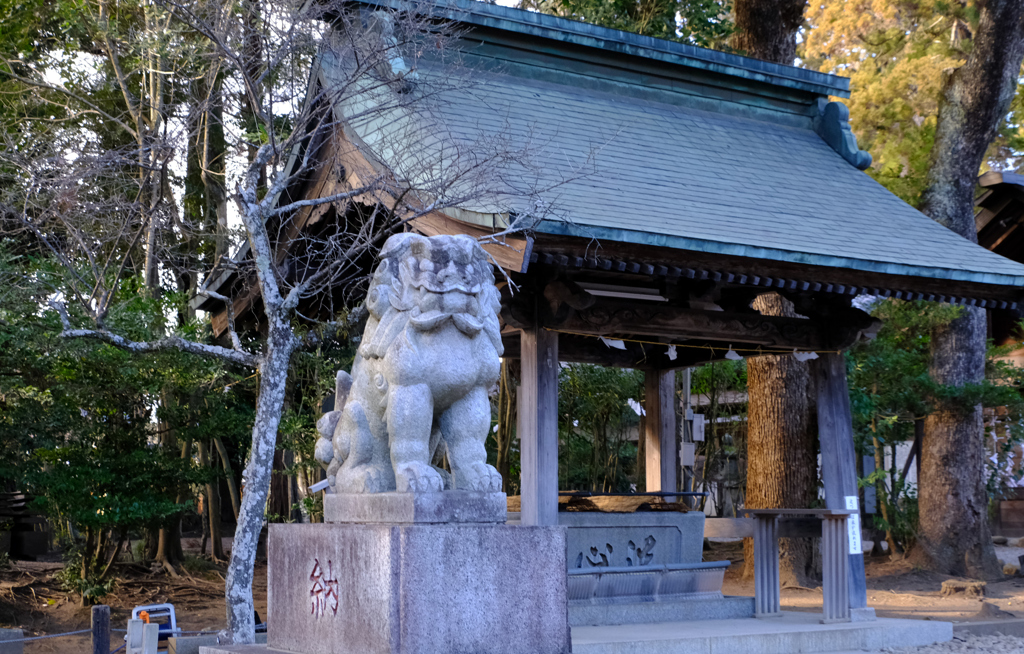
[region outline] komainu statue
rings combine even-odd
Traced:
[[[320,418],[316,457],[326,468],[331,488],[338,493],[413,492],[440,491],[445,489],[501,491],[502,480],[497,471],[486,463],[485,440],[489,431],[491,414],[488,392],[498,379],[502,349],[497,313],[500,303],[491,265],[481,246],[469,236],[422,236],[405,232],[388,238],[369,288],[366,303],[369,316],[350,375],[339,371],[335,409]],[[446,453],[451,475],[437,465]]]

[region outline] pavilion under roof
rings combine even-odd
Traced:
[[[471,0],[448,0],[432,5],[432,12],[460,26],[458,65],[427,58],[412,61],[423,89],[438,81],[427,111],[397,107],[393,115],[353,119],[372,97],[350,96],[332,108],[346,138],[368,160],[416,183],[444,168],[452,151],[485,156],[495,142],[530,150],[530,165],[513,161],[501,174],[507,187],[492,198],[477,198],[437,220],[420,220],[412,226],[427,234],[460,232],[480,235],[503,229],[512,215],[536,217],[528,234],[500,252],[499,263],[513,275],[527,275],[535,264],[571,279],[662,288],[689,282],[716,284],[715,298],[733,288],[744,291],[728,310],[751,311],[744,303],[759,287],[801,294],[873,295],[952,302],[999,309],[1015,308],[1024,295],[1024,266],[963,238],[928,218],[863,173],[871,157],[858,149],[843,107],[829,99],[849,96],[849,79]],[[241,317],[257,290],[229,270],[207,279],[207,286],[237,298],[234,311]],[[311,78],[311,98],[344,78],[344,62],[326,48]],[[353,3],[365,10],[402,6],[403,0]],[[288,191],[292,198],[317,192],[321,181]],[[692,285],[669,300],[687,307]],[[218,302],[197,297],[196,307],[217,311]],[[213,323],[218,334],[226,327],[223,309]]]

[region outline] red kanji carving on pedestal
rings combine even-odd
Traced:
[[[328,560],[328,568],[326,576],[318,559],[314,559],[313,570],[309,578],[311,585],[310,593],[311,599],[311,615],[321,618],[329,607],[335,616],[339,606],[339,580],[334,576],[332,561]]]

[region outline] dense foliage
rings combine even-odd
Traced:
[[[730,4],[728,0],[521,0],[521,7],[647,36],[689,43],[705,47],[723,47],[734,28],[729,18]]]
[[[636,480],[637,436],[640,422],[637,409],[643,396],[643,372],[583,364],[569,364],[561,369],[559,383],[559,488],[565,490],[582,490],[602,492],[628,492],[632,489],[643,488],[643,480]]]
[[[975,2],[947,2],[943,0],[915,0],[897,3],[866,0],[828,0],[807,5],[805,40],[800,54],[806,67],[850,77],[852,93],[847,102],[860,147],[871,152],[874,162],[868,173],[915,207],[925,187],[935,133],[940,94],[947,72],[960,66],[970,50],[972,34],[977,25],[978,10]],[[1004,126],[1000,138],[990,146],[987,165],[994,168],[1012,166],[1024,143],[1020,118],[1021,96],[1018,92],[1011,118]]]
[[[907,483],[902,470],[896,470],[895,446],[915,439],[915,423],[937,408],[967,410],[978,404],[988,407],[1001,407],[1004,415],[998,436],[985,444],[992,457],[989,469],[989,488],[991,496],[998,497],[1008,484],[1015,484],[1021,474],[1019,469],[1008,465],[1008,456],[1024,439],[1024,402],[1018,389],[1022,386],[1021,371],[1002,357],[1015,347],[990,348],[985,382],[957,388],[938,385],[928,374],[930,335],[933,329],[956,318],[962,310],[958,307],[889,299],[872,301],[870,312],[884,323],[875,339],[858,343],[849,353],[849,378],[857,452],[862,455],[876,455],[876,470],[866,470],[860,484],[875,488],[879,504],[875,526],[888,532],[890,547],[895,551],[909,548],[914,542],[917,516],[915,488]],[[995,436],[994,424],[989,435]]]
[[[201,470],[194,458],[192,444],[218,437],[243,456],[252,417],[251,384],[220,366],[178,352],[138,356],[95,341],[60,339],[61,326],[53,313],[38,310],[49,289],[34,282],[49,273],[46,266],[26,256],[14,256],[0,243],[0,434],[0,480],[34,496],[36,508],[48,515],[75,562],[72,585],[88,600],[102,593],[106,576],[128,538],[139,538],[195,509],[195,485],[219,473]],[[148,330],[147,321],[167,310],[161,303],[142,301],[130,312],[111,316],[111,321],[130,333]],[[135,294],[130,283],[122,292]]]

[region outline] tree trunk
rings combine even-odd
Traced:
[[[940,103],[927,187],[922,197],[922,212],[975,243],[974,196],[977,176],[986,151],[994,138],[1016,92],[1024,51],[1024,0],[993,0],[979,4],[978,22],[967,60],[946,79]],[[985,578],[1001,576],[987,524],[987,496],[984,477],[984,452],[981,406],[966,410],[943,405],[926,418],[920,458],[918,546],[910,556],[916,564],[938,572]],[[938,383],[957,387],[983,380],[985,361],[986,316],[982,310],[968,307],[962,316],[932,334],[930,373]]]
[[[515,482],[511,476],[511,463],[510,454],[514,431],[517,423],[517,392],[519,380],[519,365],[518,360],[502,359],[499,383],[498,406],[498,428],[495,433],[496,449],[496,467],[503,480],[503,492],[510,493]]]
[[[982,407],[978,405],[967,410],[951,407],[939,408],[924,419],[925,432],[920,454],[921,468],[918,484],[919,519],[918,540],[910,559],[917,565],[941,573],[988,579],[1001,578],[1001,567],[994,553],[987,516],[988,496],[986,489],[984,435],[982,420]],[[929,374],[939,383],[955,386],[982,381],[984,371],[986,324],[984,310],[970,307],[963,316],[946,326],[935,330],[932,336],[932,357]]]
[[[878,479],[875,485],[877,507],[882,518],[886,524],[885,537],[890,557],[895,560],[903,552],[894,538],[893,523],[888,508],[889,503],[895,504],[897,499],[895,495],[896,487],[893,483],[888,492],[882,479]],[[872,444],[876,471],[885,469],[884,460],[884,448],[877,436],[872,436]],[[874,432],[874,423],[871,428]]]
[[[273,520],[286,521],[290,515],[289,494],[288,490],[289,478],[285,473],[286,467],[284,457],[286,452],[282,449],[277,449],[273,457],[270,493],[268,499],[267,513]]]
[[[817,486],[815,393],[808,363],[797,361],[792,355],[751,357],[747,362],[748,392],[748,424],[746,508],[809,508],[816,498]],[[782,585],[808,586],[810,578],[814,576],[813,540],[782,538],[780,542],[780,581]],[[759,296],[752,306],[764,315],[795,316],[792,304],[776,293]],[[744,578],[752,578],[754,563],[752,539],[745,539],[744,548],[745,555]]]
[[[252,586],[256,553],[269,491],[272,466],[286,387],[290,360],[296,342],[287,318],[268,311],[268,338],[263,360],[259,368],[259,391],[252,435],[252,445],[244,476],[246,483],[242,496],[239,520],[235,532],[225,587],[228,629],[234,644],[252,644],[255,640],[255,628]]]
[[[749,398],[746,508],[808,508],[816,496],[817,488],[815,452],[816,446],[816,412],[809,365],[787,356],[763,356],[748,360],[748,388]],[[796,35],[803,22],[806,0],[736,0],[733,5],[733,17],[736,30],[731,42],[732,47],[747,56],[775,63],[791,65],[796,57]],[[807,585],[808,574],[813,574],[813,541],[805,539],[780,539],[780,580],[782,584]],[[765,315],[794,316],[792,304],[777,294],[767,294],[755,300],[753,307]],[[753,576],[753,539],[746,539],[744,577]]]
[[[233,471],[228,454],[223,442],[219,436],[215,436],[214,441],[220,460],[226,476],[226,480],[233,512],[236,522],[238,521],[240,509],[240,499],[238,490]]]
[[[803,22],[803,14],[807,0],[735,0],[733,7],[733,15],[735,32],[731,40],[731,46],[739,52],[747,56],[766,61],[791,65],[796,57],[796,34]]]
[[[218,480],[214,478],[205,484],[205,502],[211,548],[211,557],[216,563],[225,560],[221,524],[221,506]],[[209,447],[206,442],[200,441],[199,450],[200,465],[212,475],[215,470],[215,465],[209,455]]]

